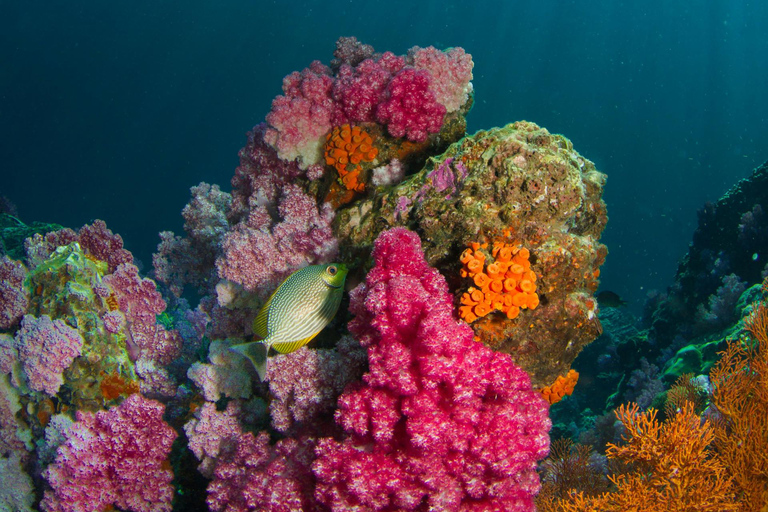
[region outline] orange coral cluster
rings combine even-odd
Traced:
[[[378,154],[378,149],[374,147],[372,138],[368,133],[358,126],[352,127],[347,124],[335,128],[327,135],[324,154],[326,164],[335,167],[340,177],[341,182],[346,189],[361,192],[365,189],[364,183],[359,181],[361,169],[360,162],[372,162]],[[348,169],[351,164],[352,168]]]
[[[521,309],[535,309],[539,303],[539,298],[536,292],[536,275],[530,268],[529,253],[527,249],[513,244],[493,243],[492,255],[495,261],[486,265],[486,255],[480,249],[487,249],[487,244],[472,243],[461,255],[460,260],[463,264],[460,276],[472,278],[475,285],[462,295],[459,316],[469,323],[496,310],[503,312],[511,319],[516,318]]]
[[[100,389],[105,400],[109,401],[117,398],[122,395],[128,395],[138,393],[140,389],[138,382],[130,379],[126,379],[117,373],[113,374],[106,374],[102,371],[101,376],[103,377],[100,385]]]
[[[573,393],[575,386],[578,381],[579,375],[577,371],[570,369],[565,377],[561,375],[557,377],[554,383],[541,389],[541,392],[544,397],[550,404],[554,404],[562,400],[565,395],[569,396]]]

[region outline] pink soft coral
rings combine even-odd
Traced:
[[[164,405],[136,394],[130,396],[118,407],[95,413],[78,411],[77,420],[67,433],[65,442],[59,447],[55,462],[44,471],[43,475],[53,489],[46,492],[41,505],[43,510],[50,512],[88,512],[107,509],[111,505],[136,512],[157,512],[170,511],[173,496],[172,473],[168,466],[168,455],[177,433],[162,420]]]
[[[528,375],[513,363],[509,355],[497,353],[474,341],[472,329],[454,319],[452,299],[444,278],[424,260],[418,236],[400,227],[383,233],[376,242],[374,253],[375,264],[364,284],[353,293],[350,310],[357,315],[348,327],[368,350],[370,369],[363,383],[350,389],[340,398],[337,420],[349,436],[343,441],[327,438],[319,441],[313,470],[317,478],[316,499],[335,510],[415,510],[421,507],[444,510],[534,510],[533,498],[541,486],[534,467],[548,452],[550,423],[547,403],[532,389]]]
[[[471,81],[473,77],[472,73],[473,63],[471,55],[466,53],[463,48],[455,47],[443,52],[430,46],[426,48],[414,47],[409,50],[408,56],[414,67],[427,70],[431,76],[430,89],[434,94],[437,101],[446,107],[448,113],[458,110],[467,100],[472,88]]]
[[[331,118],[334,108],[331,92],[333,82],[329,68],[318,61],[314,61],[309,67],[300,72],[294,72],[283,79],[283,95],[277,97],[273,100],[271,112],[267,115],[266,120],[270,127],[265,134],[265,140],[276,149],[281,159],[288,161],[296,159],[301,167],[305,168],[318,160],[323,136],[331,129]]]

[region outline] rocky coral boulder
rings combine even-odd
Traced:
[[[606,207],[601,197],[606,176],[596,170],[594,164],[577,153],[569,140],[529,122],[522,121],[499,128],[479,132],[454,143],[441,156],[429,159],[421,171],[392,187],[380,187],[373,196],[337,211],[333,232],[339,238],[343,261],[365,264],[373,241],[381,231],[401,224],[421,235],[427,261],[441,270],[455,294],[457,307],[461,296],[472,283],[461,275],[460,254],[472,243],[485,244],[504,243],[526,248],[530,253],[531,270],[535,271],[539,305],[533,309],[524,309],[516,319],[510,319],[496,310],[471,323],[477,337],[491,348],[511,354],[517,363],[530,373],[535,385],[541,386],[552,383],[559,374],[565,374],[581,348],[600,334],[601,327],[595,311],[598,305],[592,296],[598,284],[599,269],[608,251],[598,240],[607,221]]]

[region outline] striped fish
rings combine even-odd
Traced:
[[[296,271],[283,281],[264,304],[254,321],[253,330],[260,340],[232,346],[231,349],[251,359],[262,381],[266,376],[268,356],[270,347],[283,354],[290,353],[305,345],[317,335],[334,317],[339,307],[344,289],[344,285],[348,269],[344,264],[311,265]]]

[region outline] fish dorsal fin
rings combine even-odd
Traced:
[[[297,350],[311,341],[321,331],[319,331],[303,339],[287,342],[277,342],[272,344],[271,347],[281,354],[287,354]]]

